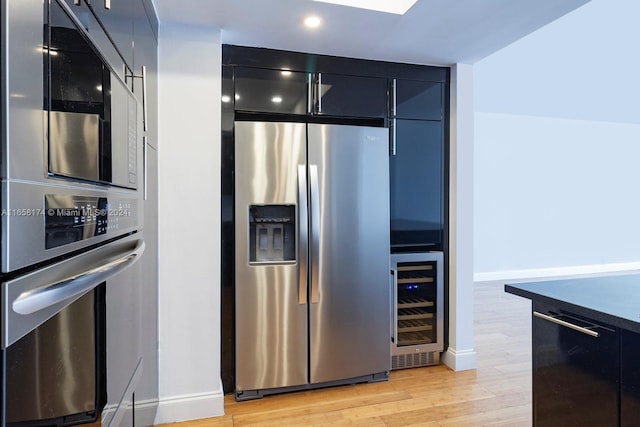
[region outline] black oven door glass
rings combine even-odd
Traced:
[[[56,1],[50,1],[49,24],[45,29],[45,47],[44,51],[45,73],[45,89],[44,107],[49,113],[49,172],[54,175],[95,182],[112,183],[111,116],[111,72],[94,48],[68,15]]]

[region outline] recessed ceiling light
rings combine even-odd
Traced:
[[[317,1],[334,4],[383,12],[404,15],[418,0],[313,0]]]
[[[270,100],[274,103],[281,103],[282,101],[282,97],[278,96],[275,96]]]
[[[222,95],[221,100],[222,102],[227,103],[231,101],[231,100],[230,96],[226,95]]]
[[[291,75],[291,71],[287,70],[282,70],[281,73],[283,76],[289,76]]]
[[[309,16],[304,19],[304,23],[306,27],[312,28],[316,28],[320,26],[322,22],[322,20],[317,16]]]

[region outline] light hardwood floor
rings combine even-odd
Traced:
[[[392,371],[388,382],[339,387],[271,396],[256,401],[236,402],[232,396],[225,396],[225,416],[176,424],[171,427],[260,426],[286,425],[291,426],[325,426],[344,425],[377,426],[508,426],[519,427],[531,425],[531,338],[530,301],[504,293],[502,284],[480,284],[475,286],[474,301],[475,310],[474,345],[478,359],[478,369],[469,371],[455,372],[442,365],[431,367]]]

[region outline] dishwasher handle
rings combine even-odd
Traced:
[[[544,320],[560,325],[585,334],[596,338],[599,337],[599,333],[591,329],[574,324],[561,319],[558,317],[547,315],[533,310],[533,316],[537,317]]]
[[[13,301],[12,306],[13,311],[22,315],[29,315],[51,306],[55,305],[83,294],[91,290],[101,283],[135,263],[143,253],[145,248],[145,244],[143,240],[139,240],[135,248],[122,256],[105,264],[42,287],[23,292]]]

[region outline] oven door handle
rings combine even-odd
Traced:
[[[105,264],[85,271],[48,285],[27,291],[23,292],[13,301],[12,306],[13,311],[22,315],[29,315],[54,305],[79,296],[91,290],[114,275],[127,268],[138,260],[143,253],[145,248],[145,244],[143,240],[139,240],[135,248],[122,256]]]

